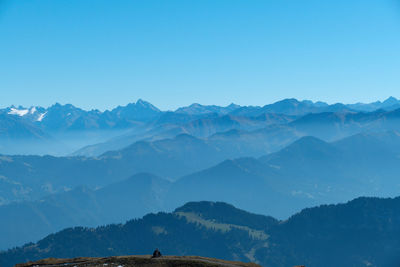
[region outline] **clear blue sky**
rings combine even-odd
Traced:
[[[94,108],[105,109],[135,101],[139,98],[149,101],[162,109],[172,109],[195,102],[224,105],[233,102],[244,105],[263,105],[287,97],[335,102],[366,102],[384,99],[391,95],[400,98],[400,0],[276,0],[272,1],[241,0],[156,1],[150,0],[130,1],[108,0],[22,0],[14,1],[0,0],[0,107],[13,104],[49,106],[55,102],[70,103],[87,109]]]

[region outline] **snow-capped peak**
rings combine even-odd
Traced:
[[[13,115],[17,115],[22,117],[23,116],[27,114],[28,114],[29,110],[30,109],[19,109],[12,107],[8,113],[8,114]]]
[[[38,122],[42,121],[46,114],[47,114],[47,110],[46,112],[40,114],[37,120]]]

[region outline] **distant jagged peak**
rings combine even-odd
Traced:
[[[280,100],[270,104],[265,105],[264,107],[269,106],[276,105],[274,106],[279,105],[297,105],[301,102],[295,98],[287,98]],[[312,101],[306,102],[308,101],[304,102],[306,104],[307,104]]]
[[[240,108],[240,106],[233,103],[230,104],[226,106],[210,105],[203,105],[198,103],[194,103],[188,106],[178,108],[175,112],[180,113],[185,113],[191,115],[198,115],[210,113],[226,114],[235,110],[236,109]]]
[[[53,111],[70,111],[74,110],[79,111],[84,111],[83,109],[76,107],[73,105],[68,103],[66,104],[61,104],[58,102],[57,102],[51,106],[46,110],[50,112]]]
[[[317,107],[325,107],[329,106],[329,104],[325,102],[321,101],[318,101],[313,104]]]
[[[136,102],[132,102],[127,104],[124,106],[122,106],[120,105],[110,111],[113,112],[117,112],[122,110],[133,109],[138,110],[136,109],[141,109],[146,110],[144,109],[151,110],[156,112],[160,112],[160,110],[152,104],[151,103],[139,98]]]
[[[147,109],[151,109],[158,112],[160,111],[159,109],[149,102],[144,100],[140,98],[139,98],[136,103],[137,108],[138,107],[142,107]]]
[[[20,106],[20,107],[17,108],[13,107],[10,108],[7,114],[12,115],[17,115],[21,117],[22,117],[30,113],[29,110],[30,109],[24,108]]]
[[[198,103],[193,103],[187,107],[194,108],[204,107],[206,105],[202,105]]]
[[[381,103],[384,104],[386,106],[390,106],[392,105],[399,104],[400,101],[396,98],[392,96],[389,97]]]
[[[27,107],[19,106],[17,107],[13,105],[1,111],[1,113],[2,113],[23,118],[28,120],[40,122],[45,116],[47,112],[45,108],[38,106],[32,106],[28,108]]]
[[[242,107],[241,106],[237,104],[233,103],[230,104],[225,107],[227,108],[231,108],[234,109]]]
[[[18,116],[31,115],[37,113],[35,112],[40,112],[44,110],[44,108],[37,106],[26,107],[19,105],[20,106],[11,105],[11,106],[4,109],[9,115],[20,115]]]
[[[308,99],[300,100],[296,98],[285,98],[281,100],[279,100],[277,101],[266,105],[283,104],[295,104],[293,105],[303,104],[313,106],[317,104],[321,106],[327,106],[328,104],[324,102],[320,101],[315,102],[311,100]]]

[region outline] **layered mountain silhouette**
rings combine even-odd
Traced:
[[[155,212],[159,211],[163,208],[165,195],[169,189],[170,183],[165,180],[150,174],[138,174],[123,181],[96,190],[81,186],[64,193],[53,194],[36,201],[14,202],[8,205],[4,205],[0,206],[0,234],[2,237],[0,241],[0,248],[3,249],[25,243],[28,240],[37,240],[43,236],[48,234],[73,225],[90,226],[113,223],[122,222],[134,217],[139,217],[149,212]]]
[[[94,159],[72,157],[68,158],[15,156],[1,158],[0,172],[5,189],[1,191],[3,200],[0,215],[3,224],[0,231],[3,236],[1,247],[5,248],[38,238],[53,231],[59,230],[67,226],[80,225],[90,226],[126,220],[130,216],[141,216],[148,212],[170,210],[189,201],[211,200],[228,202],[246,210],[263,214],[269,214],[282,219],[306,207],[328,203],[342,202],[359,196],[397,196],[399,184],[398,184],[400,136],[398,132],[389,131],[384,133],[359,134],[337,141],[329,143],[313,137],[303,137],[281,150],[258,158],[250,157],[222,160],[217,159],[221,152],[203,141],[190,136],[181,136],[174,140],[147,143],[139,142],[133,150],[130,149],[107,153],[100,158]],[[182,176],[172,181],[159,173],[179,173],[200,168],[199,164],[212,164],[212,159],[221,163]],[[136,175],[126,180],[132,173],[145,171],[149,174]],[[18,229],[11,219],[19,216]],[[6,192],[19,192],[18,198]],[[152,159],[152,164],[145,165],[146,159]],[[55,221],[51,219],[54,214],[58,214]],[[16,200],[23,201],[18,203],[9,203]],[[157,173],[157,177],[148,173]]]
[[[213,257],[229,260],[251,261],[266,266],[292,266],[301,264],[307,266],[344,266],[366,266],[395,267],[400,263],[400,254],[398,234],[400,230],[399,214],[400,210],[400,199],[358,198],[344,204],[328,205],[305,209],[284,221],[279,221],[271,217],[253,214],[220,202],[202,202],[188,203],[171,213],[149,214],[140,219],[131,220],[123,224],[116,224],[92,228],[69,228],[46,237],[36,243],[32,243],[0,253],[0,264],[5,267],[12,266],[17,263],[51,257],[66,258],[81,256],[101,257],[117,255],[138,254],[146,254],[155,247],[159,247],[165,255],[198,255],[206,257]]]
[[[272,124],[289,124],[294,120],[311,114],[332,113],[341,116],[350,114],[354,117],[364,117],[363,111],[373,113],[380,110],[381,114],[380,120],[385,118],[392,119],[391,114],[385,114],[400,108],[399,100],[391,97],[384,101],[367,104],[343,104],[339,103],[330,105],[322,102],[314,102],[306,100],[287,99],[263,106],[239,106],[234,104],[224,107],[195,104],[172,111],[162,111],[151,104],[142,100],[102,112],[98,110],[86,111],[70,104],[62,105],[58,103],[48,108],[38,107],[32,107],[28,108],[11,106],[0,110],[2,117],[0,124],[3,129],[0,133],[0,153],[7,154],[37,154],[66,155],[75,152],[75,155],[97,156],[107,151],[120,149],[140,140],[151,140],[167,138],[172,138],[179,134],[185,133],[198,137],[205,138],[217,133],[235,129],[249,131],[264,128]],[[328,140],[339,139],[365,129],[366,125],[357,126],[357,118],[353,121],[345,121],[346,127],[337,129],[332,133],[328,134],[329,127],[319,125],[321,117],[308,117],[306,126],[302,125],[304,120],[291,126],[306,133],[302,135],[312,135],[317,134],[318,127],[325,131],[319,137]],[[368,128],[373,128],[379,124],[371,124]],[[387,127],[396,128],[385,123],[381,123]],[[20,137],[24,137],[23,144]],[[333,124],[339,123],[332,120]],[[17,131],[12,129],[22,129]]]
[[[136,129],[122,136],[118,137],[106,142],[89,146],[76,151],[73,155],[93,156],[97,156],[107,151],[123,148],[136,141],[141,140],[157,140],[165,138],[171,138],[179,134],[189,134],[201,138],[210,138],[214,135],[236,130],[238,131],[256,133],[262,132],[270,136],[275,134],[275,139],[271,139],[263,140],[263,143],[268,145],[273,148],[282,148],[278,144],[288,144],[288,138],[291,141],[302,136],[314,136],[327,141],[335,141],[358,133],[387,131],[392,130],[400,131],[400,109],[391,111],[379,110],[371,112],[365,112],[339,111],[331,112],[311,113],[301,116],[288,115],[275,113],[265,113],[267,110],[253,115],[249,117],[242,114],[232,114],[219,116],[215,113],[208,113],[200,115],[187,115],[183,114],[173,115],[175,117],[180,117],[180,120],[175,119],[167,120],[153,124],[147,132],[141,132]]]
[[[261,107],[231,105],[224,107],[195,104],[172,111],[162,111],[142,100],[104,112],[96,110],[88,111],[69,105],[56,104],[48,108],[36,107],[27,108],[14,106],[0,110],[0,199],[0,250],[18,246],[70,226],[90,227],[125,221],[130,218],[142,216],[150,212],[169,211],[190,201],[223,201],[254,213],[268,214],[282,220],[307,207],[331,203],[344,202],[359,196],[395,197],[399,189],[400,113],[398,99],[390,98],[382,102],[346,105],[288,99]],[[256,255],[252,249],[249,255]]]

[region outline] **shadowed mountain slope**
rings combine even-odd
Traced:
[[[155,141],[165,139],[170,139],[182,134],[186,134],[194,136],[198,138],[206,139],[215,134],[233,130],[245,131],[250,132],[270,126],[275,125],[277,129],[279,126],[287,123],[293,121],[296,117],[279,114],[262,114],[257,117],[234,116],[228,114],[222,115],[215,113],[209,113],[196,115],[181,113],[166,112],[156,121],[140,131],[136,128],[129,132],[105,142],[85,147],[73,153],[73,155],[98,156],[108,151],[122,149],[137,141]],[[268,143],[272,146],[276,145],[272,142]]]
[[[293,266],[300,264],[311,267],[326,266],[360,267],[364,266],[397,267],[400,262],[400,245],[398,237],[400,230],[400,199],[359,198],[344,204],[326,205],[306,209],[284,221],[279,222],[268,217],[257,215],[238,210],[227,204],[210,202],[190,203],[172,213],[149,214],[138,220],[133,220],[121,225],[109,225],[93,229],[85,228],[70,228],[49,236],[36,243],[31,243],[19,248],[0,253],[0,265],[6,267],[11,266],[16,263],[50,257],[70,258],[80,256],[102,257],[106,256],[147,253],[158,246],[165,255],[198,255],[206,257],[214,257],[228,260],[253,261],[267,267]],[[242,220],[243,215],[247,220]]]
[[[151,170],[155,172],[181,170],[199,167],[197,158],[216,159],[221,152],[203,141],[190,136],[181,136],[176,140],[160,141],[160,143],[139,143],[137,149],[110,153],[102,159],[37,157],[1,157],[0,161],[2,202],[6,204],[6,199],[15,197],[12,192],[18,192],[21,200],[37,199],[41,200],[5,205],[0,215],[5,233],[12,233],[11,229],[17,229],[21,234],[22,241],[30,235],[22,229],[42,228],[48,225],[55,225],[59,228],[48,228],[56,230],[69,225],[95,225],[99,222],[114,222],[132,214],[139,216],[151,211],[170,210],[187,202],[205,200],[229,202],[238,207],[254,212],[273,215],[278,218],[283,219],[305,207],[327,203],[338,203],[361,195],[390,197],[397,195],[400,185],[398,178],[400,159],[399,155],[400,135],[396,132],[386,132],[355,135],[337,142],[328,143],[313,137],[304,137],[279,151],[260,158],[241,158],[223,161],[212,167],[186,175],[171,183],[159,178],[139,180],[129,183],[108,193],[110,184],[121,181],[131,173],[147,170]],[[28,224],[29,220],[20,219],[17,228],[11,219],[21,209],[26,210],[21,214],[37,214],[32,216],[32,224]],[[87,185],[85,190],[79,189],[46,197],[47,194],[69,190],[83,184]],[[67,210],[64,215],[57,216],[60,221],[52,222],[52,215],[63,209]],[[7,248],[12,236],[3,239],[3,246]],[[152,164],[142,164],[140,160],[148,157]],[[73,198],[80,199],[84,205],[68,200]],[[131,205],[125,203],[145,203],[149,205]],[[198,146],[211,150],[193,149]],[[209,151],[203,154],[193,151]],[[60,204],[58,210],[54,207],[56,203]],[[104,192],[102,197],[97,197],[100,192]],[[104,189],[94,190],[99,187]]]
[[[23,202],[17,202],[6,205],[0,206],[0,237],[0,249],[4,249],[31,241],[37,240],[43,236],[70,226],[94,226],[125,221],[134,217],[139,217],[149,212],[157,212],[163,209],[164,205],[163,200],[170,186],[170,182],[152,175],[143,173],[135,175],[128,179],[97,190],[93,190],[85,187],[79,187],[67,192],[48,196],[37,201]]]

